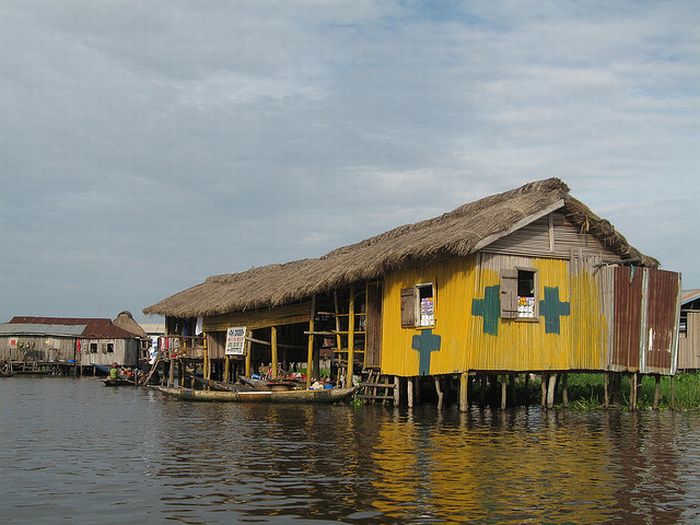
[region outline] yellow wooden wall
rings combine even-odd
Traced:
[[[382,373],[412,377],[419,374],[419,353],[412,348],[412,337],[421,333],[421,329],[401,328],[401,289],[420,283],[433,282],[436,286],[435,313],[436,321],[432,333],[441,337],[441,348],[430,356],[430,375],[445,374],[471,370],[517,371],[560,370],[574,369],[605,370],[608,329],[602,310],[599,287],[591,271],[584,267],[572,272],[568,260],[481,254],[464,258],[455,258],[418,268],[403,269],[385,277],[383,319]],[[541,314],[537,322],[505,319],[498,319],[498,335],[484,333],[483,317],[472,315],[472,299],[483,299],[486,287],[500,285],[500,270],[517,266],[535,268],[537,272],[538,301],[544,298],[544,287],[558,287],[559,301],[570,303],[570,315],[560,317],[560,333],[545,333],[545,318]]]

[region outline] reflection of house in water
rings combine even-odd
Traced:
[[[410,404],[422,378],[433,378],[440,400],[445,378],[460,378],[460,398],[465,409],[470,375],[525,372],[558,373],[572,370],[656,374],[675,374],[677,359],[677,316],[680,293],[680,274],[658,269],[658,261],[637,251],[613,226],[570,195],[568,187],[558,179],[547,179],[467,204],[439,217],[400,227],[355,244],[339,248],[322,257],[260,267],[239,273],[215,276],[145,309],[144,313],[165,315],[168,334],[178,335],[194,356],[202,355],[205,375],[223,370],[228,327],[247,327],[248,345],[237,362],[246,375],[263,363],[271,365],[273,376],[293,363],[302,362],[317,376],[320,346],[330,340],[340,377],[349,382],[362,368],[390,385],[376,387],[376,398],[392,397],[392,385],[404,383]]]
[[[679,349],[678,368],[681,370],[695,370],[700,369],[700,288],[683,292],[681,303],[679,338]]]
[[[113,321],[107,318],[78,318],[15,316],[7,323],[0,325],[0,361],[9,361],[17,363],[74,363],[81,366],[108,365],[116,361],[121,365],[135,366],[143,339],[141,335],[136,333],[138,325],[128,312],[123,312]]]

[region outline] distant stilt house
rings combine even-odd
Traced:
[[[74,318],[15,316],[8,323],[0,324],[0,361],[26,362],[33,361],[49,363],[60,362],[73,362],[80,366],[103,365],[111,365],[114,361],[124,366],[135,366],[145,337],[140,336],[132,322],[138,326],[128,312],[122,312],[114,322],[107,318]],[[128,330],[117,325],[117,323],[128,326]]]
[[[215,276],[146,308],[144,313],[165,315],[168,334],[196,336],[200,325],[202,337],[190,340],[210,369],[224,359],[228,328],[246,328],[247,346],[238,362],[247,375],[262,364],[271,365],[273,375],[293,362],[304,361],[313,376],[319,376],[318,359],[321,348],[329,348],[346,383],[362,370],[370,371],[380,392],[383,384],[406,384],[410,402],[416,379],[432,376],[441,399],[442,379],[461,378],[460,399],[465,400],[470,375],[533,372],[600,371],[651,374],[675,374],[677,363],[680,274],[658,269],[658,261],[637,251],[613,226],[570,195],[568,187],[558,179],[548,179],[469,203],[439,217],[400,227],[355,244],[339,248],[322,257],[261,267],[238,273]]]
[[[679,339],[679,349],[678,368],[681,370],[696,370],[700,369],[700,290],[695,289],[683,292],[681,304]]]

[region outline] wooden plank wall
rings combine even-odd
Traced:
[[[700,312],[687,312],[687,327],[686,334],[679,336],[679,342],[678,370],[696,370],[700,369]]]

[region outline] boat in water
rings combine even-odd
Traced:
[[[186,401],[251,402],[264,403],[332,403],[341,401],[349,398],[357,391],[358,387],[346,388],[336,388],[313,390],[261,391],[234,392],[230,391],[196,390],[179,387],[149,386],[151,388],[169,396]]]
[[[133,380],[126,379],[126,378],[119,377],[117,378],[109,378],[101,380],[105,386],[111,387],[126,386],[136,386]]]

